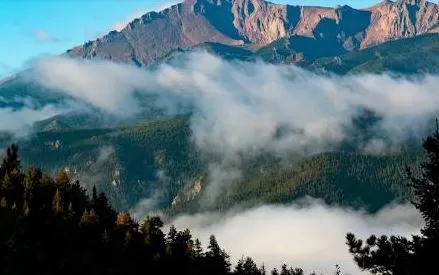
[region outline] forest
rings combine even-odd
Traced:
[[[164,224],[160,217],[147,217],[141,221],[134,220],[128,213],[115,211],[104,193],[98,193],[95,187],[89,195],[77,180],[72,182],[66,172],[60,172],[54,179],[37,168],[32,168],[22,171],[17,145],[11,145],[7,149],[0,168],[0,274],[114,274],[244,274],[253,275],[265,274],[294,275],[305,274],[302,269],[284,265],[268,272],[263,265],[259,267],[250,257],[244,257],[234,265],[230,262],[230,257],[212,234],[205,250],[198,238],[193,237],[189,229],[179,231],[172,225],[165,234]],[[439,129],[435,134],[427,138],[423,143],[427,158],[420,166],[422,172],[419,176],[407,168],[408,183],[413,192],[413,203],[423,216],[425,223],[420,236],[414,236],[410,239],[398,236],[371,236],[365,241],[359,239],[352,233],[346,234],[346,244],[359,268],[377,274],[393,275],[405,274],[436,274],[437,248],[439,244]],[[334,267],[334,274],[342,274],[338,265]]]

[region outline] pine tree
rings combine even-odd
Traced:
[[[42,173],[40,169],[36,169],[32,168],[30,169],[29,169],[24,179],[24,193],[25,199],[30,200],[32,200],[34,193],[34,191],[37,186],[40,182],[42,178]]]
[[[121,228],[132,228],[134,225],[134,223],[132,219],[129,214],[124,212],[120,212],[117,216],[116,221],[116,226],[120,227]]]
[[[198,238],[195,240],[194,247],[194,255],[196,258],[200,258],[204,256],[203,249],[200,241]]]
[[[149,249],[150,253],[160,253],[164,252],[165,248],[165,235],[161,229],[164,225],[162,220],[158,217],[146,217],[140,229],[144,237],[144,243]]]
[[[259,270],[255,262],[249,257],[247,257],[244,262],[243,265],[243,274],[250,275],[259,275]]]
[[[81,226],[79,227],[83,227],[90,223],[89,215],[89,211],[86,209],[85,208],[81,217],[79,225]]]
[[[211,235],[209,239],[208,251],[206,252],[206,256],[209,260],[210,264],[214,270],[215,270],[220,274],[226,274],[230,272],[230,258],[228,254],[223,250],[220,247],[214,235]]]
[[[412,172],[408,170],[409,177],[412,183],[413,191],[414,189],[415,200],[412,202],[421,213],[426,224],[422,230],[423,235],[427,238],[432,238],[436,239],[439,238],[439,125],[434,135],[429,137],[424,141],[423,146],[427,153],[427,161],[421,164],[422,171],[422,177],[418,178],[414,177]]]
[[[60,214],[64,212],[64,204],[63,200],[62,195],[59,189],[57,189],[54,196],[52,203],[52,209],[55,214]]]
[[[236,266],[235,265],[235,269],[234,274],[237,275],[241,275],[245,274],[244,271],[244,259],[242,255],[241,259],[239,259]]]
[[[14,144],[12,144],[12,145],[8,147],[6,151],[6,155],[3,160],[1,165],[0,166],[0,181],[5,177],[6,173],[11,172],[15,170],[20,172],[20,163],[21,163],[18,156],[18,148],[19,147]]]
[[[291,275],[291,272],[287,269],[287,265],[285,264],[283,264],[281,268],[281,271],[280,275]]]
[[[98,201],[97,192],[96,186],[94,185],[92,189],[92,197],[91,201],[94,206],[97,202]]]
[[[99,221],[99,217],[94,208],[92,208],[89,213],[89,222],[92,223],[96,223],[96,225]]]
[[[259,270],[259,274],[262,275],[266,275],[266,269],[264,263],[261,268]]]
[[[74,203],[70,202],[68,208],[68,210],[69,214],[74,215],[75,214],[73,206],[73,204]]]
[[[25,216],[29,216],[30,212],[30,208],[28,204],[27,200],[25,200],[23,206],[23,213]]]
[[[110,246],[111,240],[110,235],[107,229],[105,229],[102,235],[101,240],[104,247],[107,248]]]
[[[177,231],[174,225],[171,225],[167,236],[167,242],[171,244],[175,242],[177,237]]]
[[[422,174],[420,177],[415,177],[409,168],[407,169],[414,195],[413,205],[420,211],[425,221],[425,226],[421,229],[422,236],[413,236],[412,241],[400,236],[385,236],[377,237],[372,235],[365,241],[358,239],[351,233],[347,234],[347,245],[356,262],[361,269],[368,270],[375,274],[412,275],[418,275],[431,274],[431,270],[436,269],[437,255],[437,249],[439,246],[439,126],[437,123],[437,128],[435,134],[427,138],[423,143],[423,147],[427,154],[427,160],[421,164]]]
[[[5,197],[2,197],[0,201],[0,208],[7,208],[8,206],[8,204]]]
[[[66,171],[64,170],[58,173],[56,180],[56,182],[58,186],[58,188],[63,188],[69,184],[70,184],[70,179]]]

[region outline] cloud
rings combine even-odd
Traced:
[[[174,0],[175,1],[166,1],[150,9],[138,9],[134,11],[128,16],[124,19],[113,24],[112,29],[113,30],[120,31],[124,29],[130,22],[141,17],[145,14],[152,11],[161,11],[182,1],[178,1]]]
[[[48,88],[58,90],[111,114],[127,117],[141,114],[146,105],[160,107],[170,114],[176,114],[189,108],[193,111],[190,121],[193,141],[202,153],[215,156],[216,162],[211,164],[210,187],[210,195],[215,196],[215,192],[239,177],[239,168],[241,160],[267,153],[279,156],[304,155],[327,151],[338,150],[344,142],[353,138],[351,133],[355,119],[367,109],[379,116],[372,128],[373,132],[360,129],[355,135],[364,136],[356,141],[357,150],[372,153],[383,150],[398,150],[400,144],[414,134],[419,140],[427,128],[428,119],[436,117],[439,110],[438,75],[427,75],[412,77],[395,77],[387,74],[379,75],[369,74],[342,76],[316,74],[294,66],[272,65],[259,62],[253,63],[229,62],[205,53],[193,53],[172,64],[164,64],[155,69],[148,70],[104,61],[82,61],[61,57],[43,58],[33,64],[35,81]]]
[[[33,35],[34,33],[34,37],[40,42],[47,43],[55,43],[60,42],[60,39],[54,36],[46,30],[42,29],[35,29]]]
[[[145,105],[153,105],[173,114],[189,108],[193,111],[190,120],[193,141],[202,152],[219,156],[218,161],[209,164],[209,174],[211,195],[240,176],[239,165],[242,158],[249,158],[267,152],[279,155],[305,154],[331,150],[347,138],[354,119],[365,109],[371,110],[380,117],[374,126],[380,134],[366,141],[357,149],[371,152],[397,144],[410,133],[418,133],[425,129],[428,118],[437,116],[439,110],[438,75],[424,75],[409,78],[367,74],[352,76],[320,75],[292,66],[257,63],[229,62],[205,53],[194,53],[173,64],[164,64],[155,69],[145,70],[131,66],[101,61],[82,61],[61,57],[52,57],[35,60],[32,66],[33,81],[47,88],[56,90],[108,113],[124,117],[136,116],[144,111]],[[219,241],[236,259],[245,254],[270,267],[277,266],[284,262],[307,269],[328,273],[332,271],[335,264],[340,264],[345,272],[359,274],[344,244],[345,234],[350,231],[365,237],[370,234],[399,234],[407,236],[419,230],[419,215],[410,206],[392,206],[374,215],[324,205],[314,201],[305,206],[265,206],[244,211],[235,211],[224,214],[216,213],[205,213],[192,216],[181,216],[172,221],[178,228],[190,227],[195,235],[206,241],[211,233],[217,235]],[[142,201],[133,211],[137,217],[156,208],[158,193],[149,199]],[[34,120],[32,111],[10,118],[0,116],[0,128],[23,116],[24,126]],[[166,175],[159,172],[158,177],[167,181]]]
[[[97,164],[102,164],[108,160],[109,158],[115,154],[115,148],[112,146],[104,146],[100,148],[99,149],[97,160]]]
[[[260,63],[240,63],[228,62],[205,53],[190,54],[186,60],[176,65],[162,65],[157,69],[148,71],[129,66],[106,62],[84,62],[61,57],[42,59],[34,63],[36,81],[49,88],[57,89],[109,112],[126,116],[137,114],[142,109],[138,94],[157,95],[155,104],[176,112],[183,106],[190,106],[195,110],[191,122],[195,142],[202,150],[234,156],[238,153],[257,154],[264,150],[281,152],[318,152],[329,148],[346,138],[346,130],[361,109],[369,109],[381,117],[377,125],[388,138],[396,141],[404,138],[407,131],[415,132],[426,123],[426,118],[435,116],[439,109],[439,95],[436,88],[439,83],[439,76],[428,75],[413,79],[397,78],[387,75],[370,75],[346,76],[320,75],[292,66],[279,66]],[[378,141],[373,139],[370,148],[377,147]]]
[[[303,268],[308,272],[315,271],[319,274],[332,274],[336,264],[340,264],[343,274],[361,274],[360,270],[355,265],[345,243],[345,233],[352,232],[363,238],[373,234],[395,234],[409,237],[413,234],[418,233],[422,220],[418,212],[409,205],[392,205],[373,216],[362,212],[327,206],[316,200],[310,200],[303,206],[298,205],[280,206],[264,206],[241,212],[235,211],[225,213],[204,213],[191,216],[182,216],[178,217],[170,223],[181,229],[189,228],[192,234],[200,239],[206,245],[210,234],[214,234],[223,248],[231,254],[234,263],[242,256],[250,256],[259,264],[264,263],[267,268],[279,267],[284,263]]]
[[[37,109],[26,107],[20,109],[6,108],[0,108],[0,132],[10,132],[14,134],[19,137],[23,137],[27,135],[31,130],[32,125],[36,122],[46,119],[59,114],[59,110],[53,106],[49,105],[42,108]]]

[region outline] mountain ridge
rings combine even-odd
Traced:
[[[388,41],[411,37],[430,32],[435,32],[439,23],[439,5],[423,0],[400,0],[395,2],[385,1],[366,9],[355,9],[346,5],[333,8],[321,7],[282,5],[260,0],[187,0],[159,12],[150,12],[134,20],[119,32],[113,31],[102,37],[71,49],[65,53],[71,57],[89,59],[103,59],[143,66],[147,66],[175,50],[192,48],[200,44],[208,42],[227,45],[260,48],[282,38],[301,37],[312,39],[322,45],[328,45],[336,55],[342,50],[346,52],[356,51]]]

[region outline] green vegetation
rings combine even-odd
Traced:
[[[351,52],[343,55],[318,59],[313,62],[302,64],[304,67],[314,70],[318,70],[323,69],[330,72],[341,74],[366,72],[377,73],[381,73],[387,71],[405,74],[422,73],[435,73],[439,72],[439,34],[427,34],[411,38],[387,42],[377,46],[369,48],[356,52]]]
[[[376,237],[374,234],[365,241],[356,238],[354,234],[348,233],[346,238],[350,253],[353,255],[356,262],[361,269],[370,271],[374,274],[395,275],[424,275],[436,273],[437,267],[437,250],[439,243],[439,124],[436,133],[432,136],[428,137],[423,143],[423,147],[427,153],[427,160],[421,164],[422,174],[416,177],[410,168],[407,173],[410,180],[412,189],[415,196],[412,203],[419,211],[422,214],[425,224],[421,230],[421,234],[412,236],[410,240],[404,237],[398,236],[386,236]]]
[[[339,45],[337,41],[321,41],[306,37],[294,36],[288,39],[282,38],[273,42],[266,46],[252,51],[238,46],[228,46],[220,44],[208,43],[197,46],[194,50],[202,49],[228,60],[252,61],[261,60],[270,63],[294,64],[313,71],[322,71],[343,74],[366,72],[375,73],[390,72],[404,74],[427,73],[437,73],[439,69],[439,34],[424,34],[416,37],[387,42],[376,46],[353,52],[348,52]],[[190,50],[180,50],[167,56],[164,60],[172,59],[179,53],[189,52]]]
[[[66,173],[61,172],[55,179],[43,174],[40,169],[29,169],[25,174],[21,170],[17,147],[13,145],[7,149],[6,155],[0,167],[0,274],[105,274],[211,274],[262,275],[267,273],[263,267],[258,268],[251,258],[242,259],[232,271],[228,253],[221,248],[213,234],[209,240],[209,244],[205,252],[198,239],[194,240],[189,230],[177,231],[175,227],[171,226],[167,235],[162,231],[163,223],[159,217],[148,217],[140,224],[133,220],[129,214],[114,211],[103,192],[99,194],[94,187],[89,198],[78,182],[72,182]],[[303,270],[290,268],[283,265],[281,275],[304,275]],[[278,274],[276,269],[272,274]]]
[[[199,201],[209,179],[203,177],[211,160],[201,154],[191,142],[191,130],[186,118],[166,118],[156,119],[158,112],[153,114],[141,114],[149,119],[141,122],[137,117],[127,121],[119,121],[106,114],[69,114],[55,117],[36,123],[34,134],[30,138],[18,142],[25,160],[24,167],[37,166],[53,176],[60,170],[66,170],[71,178],[79,181],[89,191],[94,185],[106,193],[109,199],[117,209],[126,210],[133,208],[141,199],[153,196],[157,197],[158,208],[167,208],[171,213],[187,210],[195,211],[203,206]],[[288,162],[282,162],[269,156],[243,163],[243,176],[239,181],[230,182],[228,191],[223,193],[207,208],[226,209],[236,204],[251,205],[262,203],[288,203],[306,196],[320,198],[331,204],[339,204],[357,208],[364,207],[373,212],[393,200],[408,200],[410,196],[409,188],[400,184],[404,181],[403,164],[416,165],[421,157],[419,153],[406,153],[376,156],[352,153],[352,149],[342,153],[327,153]],[[334,57],[320,58],[328,53],[315,50],[316,56],[305,56],[304,61],[297,63],[304,67],[343,74],[363,71],[374,72],[391,71],[407,73],[433,72],[439,68],[439,34],[430,34],[404,40],[390,42],[357,52],[349,53]],[[291,55],[299,56],[301,51],[310,47],[308,39],[301,41],[294,38],[287,40],[280,40],[262,49],[251,51],[247,49],[206,42],[199,47],[229,59],[248,60],[262,59],[271,62],[291,62]],[[19,77],[0,85],[0,107],[23,108],[31,96],[34,106],[43,106],[47,104],[60,104],[62,95],[52,92],[47,92]],[[172,205],[176,196],[185,197],[185,193],[201,177],[201,193],[188,199],[183,199]],[[0,148],[15,141],[10,134],[0,132]],[[273,48],[280,59],[272,58]],[[142,104],[148,104],[148,100],[141,99]],[[380,197],[372,196],[379,191]]]
[[[219,194],[216,200],[206,206],[201,200],[210,178],[203,177],[207,172],[207,166],[213,160],[201,154],[191,142],[191,132],[188,121],[183,119],[148,121],[129,127],[112,129],[56,130],[40,132],[29,139],[20,142],[25,167],[40,167],[45,171],[53,175],[65,169],[73,180],[78,180],[90,191],[93,185],[106,193],[109,199],[117,209],[128,210],[134,207],[141,199],[155,197],[158,203],[157,208],[166,209],[171,214],[190,211],[228,209],[236,205],[252,206],[264,203],[290,203],[308,196],[323,199],[326,203],[366,209],[373,212],[393,201],[406,201],[412,198],[408,186],[404,185],[404,168],[406,164],[413,166],[419,162],[421,154],[416,152],[381,155],[360,154],[352,152],[327,153],[285,161],[268,155],[246,161],[240,164],[243,172],[241,179],[228,183],[228,188]],[[202,192],[188,195],[199,178]],[[174,201],[177,195],[180,199]]]
[[[112,129],[56,130],[39,132],[30,139],[19,143],[23,153],[25,167],[40,166],[43,170],[53,174],[61,170],[67,170],[72,179],[79,179],[90,191],[93,184],[108,194],[110,199],[118,209],[129,209],[143,198],[150,197],[159,189],[162,206],[168,205],[187,181],[197,176],[204,170],[199,154],[189,141],[190,129],[187,120],[173,120],[151,121],[129,127]],[[159,170],[166,176],[166,180],[158,177]],[[109,154],[103,159],[101,157]]]
[[[327,203],[361,209],[366,209],[371,212],[378,211],[390,203],[409,201],[412,196],[409,186],[403,183],[406,181],[405,169],[406,165],[413,167],[419,163],[421,155],[404,153],[392,155],[372,155],[352,153],[325,153],[299,160],[290,164],[277,165],[263,172],[247,173],[244,178],[232,184],[229,188],[219,195],[215,202],[205,205],[200,201],[203,195],[202,191],[195,200],[181,201],[169,208],[170,213],[180,212],[195,212],[205,208],[212,210],[225,210],[237,205],[248,206],[248,207],[266,203],[283,204],[299,200],[308,196],[321,199]]]
[[[307,37],[301,36],[293,36],[287,39],[283,38],[279,39],[260,49],[255,52],[255,55],[259,58],[267,62],[274,63],[285,63],[289,64],[304,61],[312,61],[318,58],[337,55],[345,53],[347,51],[339,45],[337,41],[327,41],[329,40],[322,41]]]
[[[267,275],[264,266],[258,267],[251,258],[242,258],[232,270],[229,255],[222,249],[212,234],[206,252],[198,239],[194,240],[189,229],[180,232],[172,225],[166,235],[162,230],[164,224],[159,217],[147,217],[139,224],[128,214],[123,212],[117,213],[110,204],[104,193],[98,193],[94,186],[90,197],[77,181],[73,183],[65,172],[61,172],[54,178],[46,175],[36,168],[30,168],[23,174],[17,146],[11,145],[7,150],[0,167],[0,260],[0,274],[27,274],[31,272],[38,274],[116,274],[138,273],[169,274]],[[427,138],[423,144],[429,158],[419,166],[423,172],[417,176],[409,168],[407,175],[410,180],[414,195],[413,205],[422,213],[425,223],[420,235],[413,236],[411,240],[398,236],[371,236],[364,242],[351,233],[347,234],[347,244],[356,262],[361,269],[370,271],[374,274],[393,275],[418,275],[431,274],[436,267],[437,252],[439,240],[439,125],[435,135]],[[291,268],[284,264],[280,270],[274,269],[270,274],[291,275],[304,275],[303,269]],[[335,274],[341,274],[340,268],[337,264]]]

